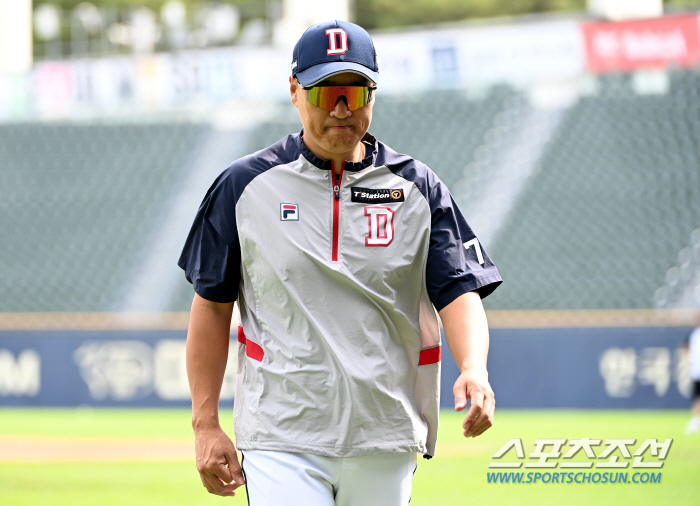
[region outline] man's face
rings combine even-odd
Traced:
[[[350,111],[344,99],[339,99],[332,111],[328,111],[307,101],[308,91],[303,89],[294,78],[290,76],[290,89],[292,102],[298,109],[304,129],[304,139],[308,147],[316,154],[325,159],[331,159],[351,153],[359,143],[369,128],[371,122],[374,99],[363,107]],[[355,73],[347,72],[332,76],[320,83],[322,85],[369,86],[373,84],[365,78]]]

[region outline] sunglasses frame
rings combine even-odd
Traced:
[[[303,90],[310,91],[315,88],[326,88],[330,87],[349,88],[366,88],[368,92],[367,102],[363,105],[355,109],[350,109],[351,111],[359,109],[372,102],[373,98],[373,93],[377,88],[377,86],[346,85],[339,85],[329,84],[327,85],[317,85],[306,87],[302,86]],[[334,109],[327,109],[319,105],[315,104],[309,100],[309,96],[307,94],[307,101],[320,108],[328,111],[332,111]],[[349,109],[349,104],[346,96],[345,99]],[[337,103],[337,99],[333,107],[334,108]],[[345,95],[339,95],[338,100],[341,96]]]

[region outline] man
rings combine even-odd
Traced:
[[[700,315],[698,315],[695,329],[691,332],[685,345],[689,355],[690,373],[693,386],[693,400],[691,408],[691,418],[686,427],[686,434],[690,435],[698,431],[700,427]]]
[[[372,40],[360,26],[335,20],[308,28],[294,47],[289,93],[303,123],[303,131],[233,163],[213,184],[200,207],[179,263],[195,290],[187,342],[187,365],[192,397],[197,466],[205,489],[226,497],[246,482],[250,505],[407,505],[418,452],[429,458],[435,453],[439,403],[440,337],[434,306],[440,313],[449,347],[462,372],[454,387],[456,410],[463,410],[472,401],[463,425],[465,437],[476,437],[492,425],[495,400],[487,376],[488,328],[481,302],[502,280],[440,180],[424,164],[395,152],[368,134],[379,70]],[[237,387],[234,412],[236,443],[243,456],[241,470],[233,444],[220,427],[217,409],[228,349],[231,314],[237,299],[240,315]]]

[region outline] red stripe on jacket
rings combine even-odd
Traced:
[[[238,342],[246,345],[246,355],[250,358],[257,361],[262,361],[264,354],[264,350],[256,343],[247,339],[244,333],[242,326],[238,326]]]
[[[440,362],[441,358],[441,346],[439,345],[437,346],[421,350],[419,358],[419,365],[425,365],[432,364]]]

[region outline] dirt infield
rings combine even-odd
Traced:
[[[67,438],[32,436],[0,436],[0,463],[37,462],[69,462],[73,461],[88,462],[143,461],[194,461],[194,445],[192,441],[180,440],[136,439],[76,438]]]
[[[178,439],[157,439],[79,438],[32,436],[12,436],[0,435],[0,463],[93,462],[145,461],[156,462],[194,461],[194,442]],[[492,449],[487,445],[472,442],[458,445],[438,445],[437,454],[442,457],[458,457],[470,455],[474,456],[487,453]]]

